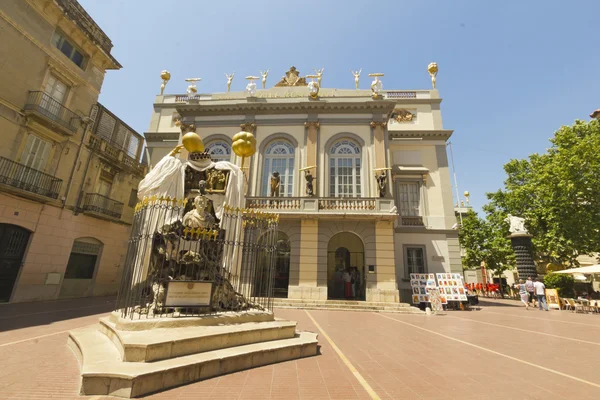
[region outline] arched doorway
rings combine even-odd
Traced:
[[[362,240],[355,234],[348,232],[342,232],[333,236],[328,243],[328,299],[365,300],[365,274],[364,247]],[[346,291],[344,271],[348,271],[350,275],[350,292]]]
[[[0,302],[9,302],[23,259],[30,235],[29,231],[16,225],[6,224],[0,224]]]

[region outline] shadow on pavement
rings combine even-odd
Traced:
[[[88,316],[106,313],[114,310],[116,297],[110,297],[103,297],[59,300],[53,301],[36,302],[9,304],[4,304],[0,305],[0,332],[30,327],[50,324],[56,322]]]
[[[482,305],[488,307],[507,307],[522,308],[524,307],[522,303],[517,303],[515,300],[511,299],[497,299],[481,298],[480,296],[479,301],[480,305]]]

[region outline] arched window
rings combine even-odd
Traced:
[[[262,185],[261,193],[265,196],[270,196],[270,179],[273,172],[278,172],[280,177],[280,196],[292,196],[293,192],[294,164],[295,157],[294,154],[294,148],[289,142],[282,140],[278,140],[271,143],[267,148],[264,155]]]
[[[227,142],[219,140],[220,141],[213,141],[207,145],[205,151],[211,154],[212,160],[216,162],[219,161],[230,161],[231,157],[231,146]]]
[[[335,197],[359,197],[362,195],[361,184],[361,149],[357,144],[349,140],[342,140],[337,142],[331,147],[329,157],[329,195]]]

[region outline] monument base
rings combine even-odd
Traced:
[[[128,398],[132,398],[232,372],[283,361],[316,355],[318,342],[316,333],[296,332],[296,322],[277,319],[269,312],[257,311],[249,313],[227,313],[187,318],[153,318],[134,320],[121,318],[120,313],[114,311],[109,317],[101,318],[98,324],[69,332],[68,344],[78,358],[81,368],[82,382],[80,395],[107,395]]]
[[[525,279],[529,277],[537,277],[537,270],[531,254],[532,243],[531,241],[532,235],[524,232],[520,232],[516,233],[513,233],[509,236],[513,249],[515,253],[517,270],[520,279]]]

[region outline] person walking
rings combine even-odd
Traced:
[[[529,301],[535,308],[535,304],[534,285],[533,278],[530,276],[525,283],[529,299]]]
[[[546,302],[545,289],[545,284],[538,279],[540,278],[536,278],[534,284],[535,292],[536,298],[537,296],[538,306],[539,310],[545,309],[543,310],[548,311],[548,306]]]
[[[529,307],[529,295],[527,291],[527,287],[524,280],[522,278],[517,286],[517,290],[518,289],[521,301],[523,302],[526,308],[526,311]]]

